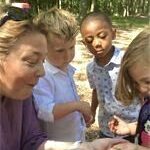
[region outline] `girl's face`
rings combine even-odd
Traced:
[[[133,80],[134,80],[138,90],[139,90],[140,94],[144,97],[145,96],[150,96],[150,64],[142,65],[142,63],[138,63],[134,64],[129,70],[129,73],[131,76]]]
[[[0,81],[2,82],[2,86],[0,88],[1,92],[2,90],[2,95],[15,99],[20,99],[22,100],[28,97],[32,94],[32,90],[35,84],[37,84],[39,77],[43,76],[44,75],[43,62],[47,52],[47,44],[45,36],[39,33],[32,32],[25,35],[21,37],[11,49],[11,50],[10,54],[6,56],[6,57],[2,63],[3,71],[0,75]]]
[[[90,52],[97,58],[103,59],[107,59],[108,56],[112,49],[112,41],[115,37],[115,30],[112,29],[106,22],[99,20],[94,20],[93,18],[93,20],[86,23],[81,27],[81,32],[83,40],[83,42]]]
[[[62,70],[65,71],[66,71],[68,65],[73,59],[75,55],[75,45],[76,41],[75,38],[67,41],[64,39],[54,35],[52,38],[50,38],[48,45],[48,53],[47,58],[50,63],[56,67],[57,67]]]

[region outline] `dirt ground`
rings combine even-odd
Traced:
[[[72,65],[76,67],[75,81],[77,86],[77,89],[81,99],[82,100],[90,102],[91,100],[91,90],[89,86],[86,74],[86,68],[87,64],[91,61],[93,57],[92,56],[84,46],[81,41],[81,37],[80,33],[77,37],[76,52],[75,58],[74,59],[72,63]],[[116,38],[113,42],[115,46],[124,50],[126,49],[128,45],[132,40],[142,29],[140,28],[135,28],[137,29],[121,30],[117,30],[117,34]],[[95,123],[89,128],[87,130],[86,135],[87,141],[90,141],[97,138],[98,136],[98,129],[99,131],[97,117],[94,119],[96,119]]]

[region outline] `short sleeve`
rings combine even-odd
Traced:
[[[43,77],[43,78],[40,79],[38,84],[34,87],[33,92],[35,105],[37,110],[38,116],[38,118],[44,121],[48,122],[52,122],[54,121],[54,117],[52,111],[53,113],[53,107],[55,106],[54,97],[54,84],[52,80],[52,79],[49,78],[49,79]]]

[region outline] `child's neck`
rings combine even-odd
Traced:
[[[114,53],[115,48],[114,47],[113,45],[111,48],[111,49],[106,56],[97,58],[96,59],[97,64],[101,66],[106,66],[104,65],[108,64],[112,57]]]

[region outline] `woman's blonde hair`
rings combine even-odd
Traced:
[[[129,70],[134,64],[139,63],[143,65],[150,66],[150,27],[148,28],[147,28],[138,34],[128,47],[122,60],[121,67],[120,71],[116,88],[116,96],[118,100],[119,100],[126,105],[127,105],[131,104],[134,98],[138,96],[138,91],[134,83],[134,79],[132,79],[129,73]]]
[[[30,32],[38,32],[44,34],[46,37],[47,35],[47,31],[45,27],[38,24],[35,24],[31,21],[33,20],[14,21],[13,19],[7,19],[2,25],[1,23],[0,30],[0,59],[2,55],[3,56],[4,56],[9,54],[11,50],[11,46],[13,46],[19,38],[25,34],[29,33]],[[7,8],[8,10],[9,8],[10,7],[2,6],[0,8],[0,20],[1,22],[3,18],[6,14],[7,12]]]
[[[35,21],[39,23],[40,24],[45,24],[47,25],[47,29],[49,32],[50,38],[53,34],[58,36],[59,37],[63,38],[67,40],[70,40],[71,38],[75,38],[78,33],[78,25],[74,15],[71,13],[65,10],[56,8],[54,7],[45,12],[40,13]]]

